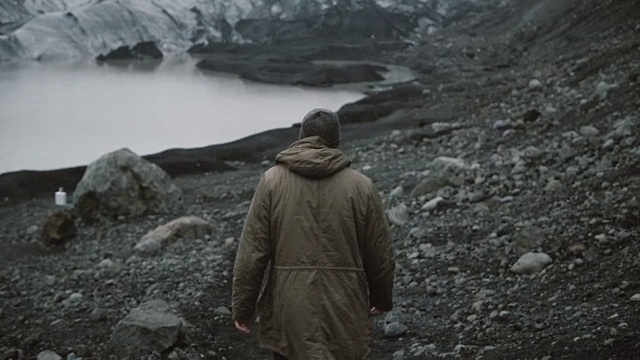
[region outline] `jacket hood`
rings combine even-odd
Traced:
[[[299,140],[293,144],[287,149],[278,154],[276,158],[276,163],[284,166],[290,170],[302,176],[309,178],[322,178],[330,176],[340,171],[349,166],[351,162],[343,152],[337,149],[328,147],[319,136],[313,136]]]

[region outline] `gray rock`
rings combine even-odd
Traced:
[[[144,235],[137,245],[135,246],[135,250],[141,254],[150,255],[156,254],[160,249],[173,243],[178,239],[203,239],[206,235],[210,235],[213,231],[213,227],[206,221],[198,217],[192,216],[186,216],[174,220],[166,224],[160,226]]]
[[[608,96],[608,92],[610,89],[615,87],[615,85],[613,85],[609,84],[604,81],[600,81],[596,86],[594,93],[594,96],[600,100],[601,101],[605,100]]]
[[[417,185],[415,187],[411,193],[411,196],[417,197],[430,194],[439,190],[443,188],[447,185],[445,179],[435,178],[430,178],[424,180]]]
[[[61,209],[49,214],[42,227],[41,238],[44,243],[48,245],[62,245],[77,235],[77,229],[75,225],[75,221],[76,217],[75,213],[67,209]]]
[[[99,307],[95,307],[90,314],[90,319],[93,321],[98,322],[107,320],[108,316],[108,311],[105,309]]]
[[[445,200],[441,197],[437,197],[435,198],[430,200],[424,204],[421,208],[423,210],[430,211],[435,209]]]
[[[26,231],[27,233],[27,235],[34,235],[38,233],[39,229],[40,228],[36,225],[32,225],[28,227]]]
[[[532,274],[540,272],[550,264],[553,262],[550,256],[544,253],[528,253],[521,256],[515,264],[511,267],[511,271],[518,274]]]
[[[531,79],[528,85],[529,89],[533,90],[537,90],[541,88],[542,87],[542,83],[540,80],[536,79]]]
[[[640,302],[640,293],[636,293],[638,294],[634,294],[630,299],[631,301],[636,302]]]
[[[579,170],[577,167],[573,166],[569,166],[565,171],[565,175],[567,179],[567,180],[572,181],[576,179],[578,174],[579,174]]]
[[[607,139],[602,146],[602,149],[606,150],[610,150],[614,148],[615,144],[615,141],[612,139]]]
[[[123,149],[104,155],[89,165],[73,196],[76,208],[83,219],[89,221],[94,221],[102,218],[115,219],[119,216],[129,217],[152,213],[169,211],[179,205],[182,199],[182,191],[174,184],[169,176],[158,166],[140,157],[128,149]]]
[[[496,120],[493,125],[493,129],[498,130],[504,130],[513,128],[513,123],[509,120]]]
[[[590,126],[584,126],[580,127],[580,131],[579,131],[581,135],[587,138],[594,138],[598,136],[599,136],[600,132],[599,131],[596,127],[592,126],[588,125]]]
[[[613,132],[608,135],[615,140],[620,140],[624,138],[633,136],[636,132],[636,128],[638,124],[638,119],[635,117],[630,116],[618,121],[614,124],[614,128]]]
[[[0,349],[0,359],[6,360],[19,359],[23,359],[24,357],[24,353],[21,349],[11,348],[8,349],[3,347],[1,348]]]
[[[54,352],[49,350],[47,350],[40,352],[37,356],[37,360],[62,360],[63,358],[61,356]]]
[[[463,160],[458,158],[454,158],[442,156],[433,160],[429,166],[430,170],[436,173],[449,172],[459,172],[468,170],[471,167]]]
[[[409,220],[409,212],[407,206],[404,204],[400,204],[387,211],[388,220],[393,224],[398,225],[402,225],[406,224]]]
[[[162,352],[174,346],[179,340],[182,333],[183,325],[182,320],[170,311],[170,307],[165,301],[159,300],[152,300],[142,304],[138,307],[133,309],[129,314],[116,325],[110,341],[110,346],[112,350],[117,356],[124,357],[137,358],[155,351]]]
[[[402,186],[397,186],[390,194],[391,197],[402,197],[404,194],[404,190]]]
[[[514,198],[513,196],[510,195],[506,196],[505,196],[499,199],[500,203],[505,204],[513,202]]]
[[[403,350],[399,350],[395,352],[394,352],[393,356],[393,360],[403,360],[405,357],[405,351]]]
[[[399,322],[394,322],[387,324],[384,329],[384,333],[386,337],[395,337],[400,336],[406,333],[408,329],[409,328],[405,325]]]
[[[545,236],[544,230],[540,228],[532,226],[528,226],[521,230],[516,239],[511,243],[511,247],[518,256],[521,256],[532,251],[538,247],[543,243]]]
[[[70,303],[78,303],[82,301],[84,297],[83,296],[81,293],[74,293],[70,295],[68,300],[69,300]]]
[[[140,254],[147,255],[155,255],[161,252],[162,247],[161,243],[152,238],[147,238],[140,241],[136,244],[134,249]]]
[[[481,201],[485,199],[486,198],[486,194],[481,190],[476,190],[478,191],[473,191],[473,192],[469,194],[468,199],[470,203],[476,203]]]
[[[517,163],[516,163],[512,169],[511,174],[515,175],[523,173],[527,170],[526,162],[521,161]]]
[[[397,139],[401,137],[402,135],[402,131],[396,129],[391,132],[390,137],[392,139]]]
[[[534,146],[528,146],[524,151],[524,155],[528,158],[536,160],[540,159],[544,155],[544,151],[541,150]]]
[[[545,187],[545,191],[550,192],[554,192],[559,190],[562,189],[562,182],[556,179],[553,179],[549,181]]]
[[[217,315],[226,315],[224,316],[232,315],[232,313],[230,309],[224,306],[219,306],[221,307],[216,308],[215,313]]]
[[[122,270],[121,266],[112,260],[110,259],[103,259],[96,267],[99,273],[103,275],[103,276],[112,277],[118,274]]]

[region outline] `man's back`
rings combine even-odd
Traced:
[[[243,232],[234,270],[233,302],[234,320],[242,325],[252,317],[265,268],[271,264],[267,283],[257,302],[260,318],[260,344],[290,359],[320,359],[353,360],[362,359],[368,354],[371,329],[369,317],[371,306],[386,311],[391,310],[394,264],[387,222],[378,195],[369,179],[348,167],[350,162],[344,153],[328,146],[322,138],[313,136],[304,138],[279,154],[276,160],[277,165],[266,172],[256,190]]]
[[[272,184],[272,232],[275,248],[275,264],[279,266],[313,266],[326,267],[363,268],[360,246],[364,238],[364,231],[366,224],[366,213],[370,183],[368,179],[354,170],[347,168],[329,177],[318,179],[304,178],[282,165],[278,165],[267,172],[264,177],[268,184]]]

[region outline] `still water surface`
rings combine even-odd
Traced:
[[[153,64],[130,63],[115,65],[99,65],[89,61],[52,63],[0,64],[0,173],[24,169],[42,170],[87,164],[105,153],[124,147],[142,155],[177,147],[190,148],[231,141],[258,132],[279,127],[287,127],[300,120],[312,107],[323,107],[336,110],[346,103],[360,99],[363,95],[355,91],[315,89],[265,85],[245,82],[232,76],[205,74],[195,67],[195,60],[188,58],[176,58]]]

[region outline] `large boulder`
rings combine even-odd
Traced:
[[[201,239],[212,233],[213,227],[207,221],[195,216],[186,216],[174,220],[166,224],[160,226],[144,235],[135,247],[136,252],[146,255],[154,255],[161,249],[181,238],[186,239]]]
[[[181,203],[182,192],[172,181],[170,177],[158,166],[143,159],[128,149],[124,148],[120,150],[104,155],[89,165],[73,196],[76,208],[83,220],[91,222],[102,218],[113,219],[121,215],[127,217],[138,216],[143,214],[167,212]]]
[[[183,322],[179,317],[172,313],[168,304],[162,300],[152,300],[141,304],[139,307],[132,309],[127,316],[116,324],[114,331],[110,340],[110,347],[113,353],[120,358],[138,359],[155,351],[162,352],[174,347],[180,340],[183,334]]]

